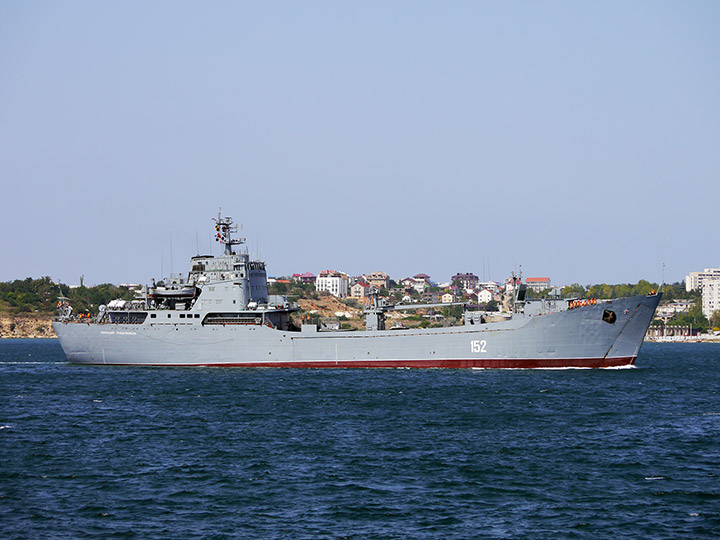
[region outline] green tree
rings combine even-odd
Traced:
[[[714,311],[710,320],[710,326],[714,332],[720,330],[720,310],[715,310],[717,311]]]
[[[572,284],[572,285],[564,287],[561,292],[564,297],[572,298],[575,297],[580,297],[580,298],[584,297],[586,291],[584,287],[577,283]]]
[[[699,296],[695,301],[692,308],[687,312],[677,314],[668,320],[668,325],[691,326],[701,332],[707,332],[709,326],[709,322],[702,312],[701,299]]]

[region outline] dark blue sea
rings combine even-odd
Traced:
[[[1,340],[0,345],[0,539],[163,538],[356,539],[579,538],[717,538],[720,533],[720,344],[644,344],[636,368],[601,370],[425,370],[391,369],[341,370],[93,367],[68,365],[56,340]]]

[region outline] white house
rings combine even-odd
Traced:
[[[360,281],[353,285],[350,289],[350,293],[352,297],[358,297],[358,298],[367,296],[371,286],[367,283]]]
[[[478,301],[479,304],[486,304],[492,300],[493,298],[493,294],[490,290],[486,289],[482,289],[477,293]]]
[[[481,291],[483,289],[487,289],[493,294],[497,293],[498,289],[500,288],[499,283],[491,280],[491,281],[484,282],[480,282],[478,283],[478,287]]]
[[[405,278],[400,282],[403,287],[407,288],[411,288],[415,289],[418,293],[422,294],[428,286],[428,282],[423,279],[418,279],[415,277],[411,278]]]
[[[546,277],[536,277],[530,278],[530,277],[526,279],[526,283],[527,287],[537,292],[545,290],[550,288],[550,278]]]
[[[505,292],[509,294],[513,292],[517,281],[515,277],[510,277],[505,279],[505,289],[504,287]]]
[[[316,290],[319,292],[326,291],[330,292],[333,296],[343,298],[348,295],[348,289],[349,279],[347,275],[341,272],[330,270],[324,270],[318,275],[315,282]]]
[[[442,303],[451,303],[455,302],[456,297],[453,293],[449,293],[449,292],[442,295],[441,300]]]

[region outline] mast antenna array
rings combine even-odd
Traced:
[[[224,246],[224,253],[227,255],[234,254],[233,246],[245,243],[245,238],[232,239],[232,233],[238,232],[238,226],[233,224],[232,218],[228,216],[222,218],[221,207],[218,213],[218,217],[212,220],[216,222],[215,227],[216,233],[215,238],[216,242],[221,242]]]

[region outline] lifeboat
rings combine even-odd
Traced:
[[[148,290],[148,298],[155,300],[189,300],[196,297],[198,290],[194,285],[172,285],[167,287],[156,287]]]

